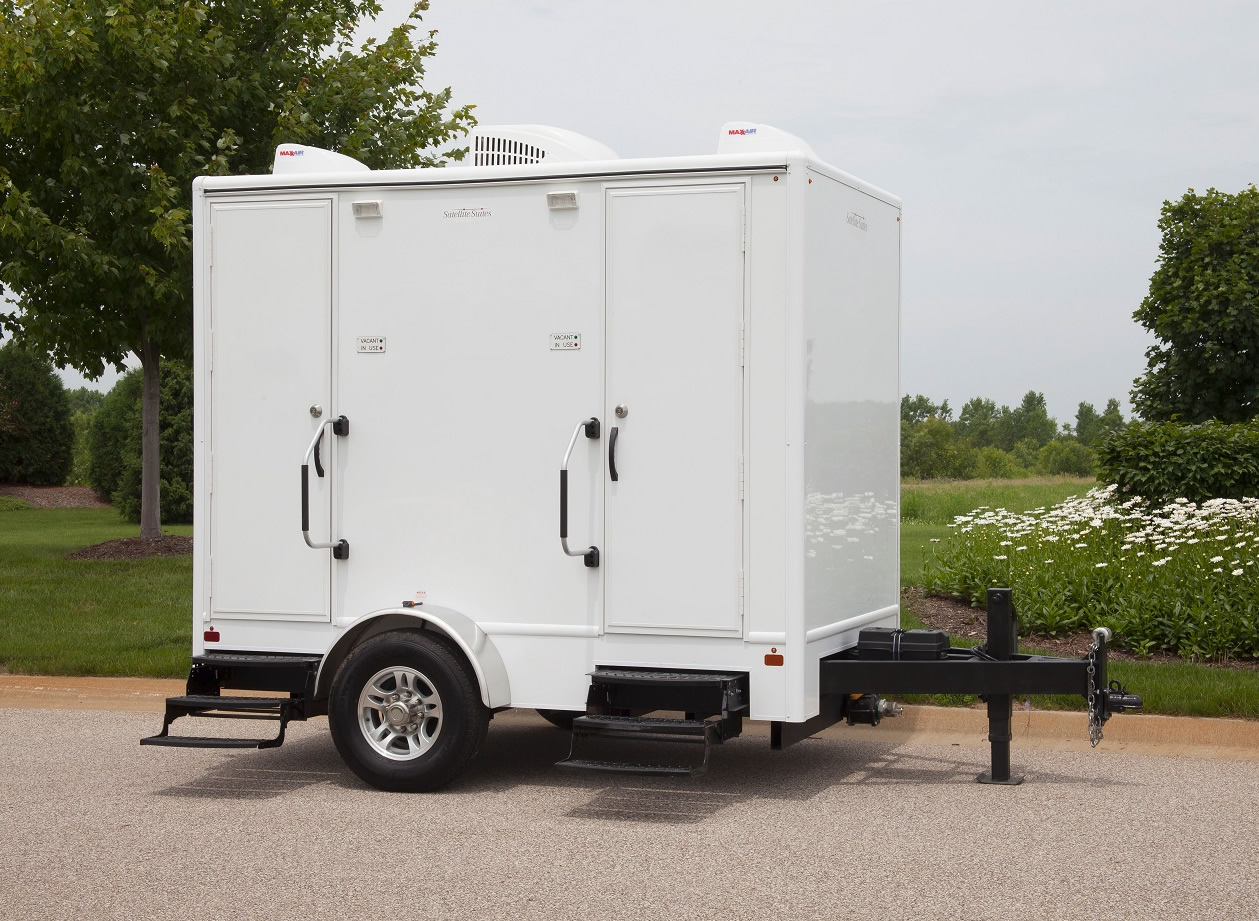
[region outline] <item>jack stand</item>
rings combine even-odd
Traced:
[[[1017,785],[1023,782],[1024,776],[1010,776],[1010,745],[1012,738],[1012,694],[995,694],[986,696],[989,725],[989,738],[991,749],[990,772],[978,774],[977,781],[984,784]],[[1012,606],[1010,589],[999,588],[987,590],[987,654],[993,661],[1008,661],[1017,651],[1017,621]]]

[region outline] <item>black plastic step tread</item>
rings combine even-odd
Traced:
[[[168,708],[189,709],[210,709],[228,711],[261,711],[268,710],[278,712],[285,706],[293,703],[290,697],[245,697],[210,695],[186,695],[166,699]]]
[[[193,663],[227,666],[238,665],[264,665],[272,667],[282,667],[307,668],[318,665],[322,660],[321,656],[313,655],[260,654],[245,653],[212,652],[193,657]]]
[[[620,731],[658,733],[680,735],[703,735],[718,724],[700,720],[599,715],[586,715],[575,718],[573,722],[574,728],[603,729]]]
[[[698,686],[721,686],[731,681],[745,678],[744,673],[657,671],[634,669],[622,669],[599,668],[587,674],[597,683],[632,684],[668,684]]]
[[[685,766],[644,764],[629,762],[605,761],[586,759],[570,759],[556,763],[555,767],[566,770],[579,770],[644,775],[668,776],[689,775],[696,773],[697,769]]]
[[[269,747],[273,744],[272,740],[208,737],[200,737],[157,735],[141,739],[139,744],[172,747],[219,748],[256,748]]]

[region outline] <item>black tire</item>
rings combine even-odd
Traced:
[[[355,774],[372,786],[388,791],[421,792],[441,788],[460,774],[475,755],[485,735],[491,713],[481,702],[478,686],[460,651],[441,636],[419,631],[398,631],[379,634],[354,649],[340,666],[333,682],[328,711],[330,731],[339,754]],[[369,727],[376,740],[369,739]]]
[[[584,715],[584,711],[576,711],[545,709],[539,709],[535,711],[553,725],[565,731],[571,731],[573,726],[573,721],[578,717]]]

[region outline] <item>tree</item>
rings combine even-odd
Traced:
[[[1058,423],[1048,415],[1046,400],[1042,393],[1028,390],[1017,408],[1009,411],[1003,406],[998,429],[1002,434],[999,440],[999,446],[1006,450],[1012,450],[1015,444],[1027,440],[1033,441],[1039,446],[1043,446],[1053,439],[1058,432]]]
[[[947,399],[938,405],[931,402],[929,398],[921,394],[912,397],[903,394],[901,402],[901,420],[914,425],[934,417],[949,420],[952,415],[952,410],[949,406]]]
[[[449,112],[450,90],[428,93],[421,84],[436,32],[416,33],[428,0],[417,3],[408,19],[384,40],[356,47],[351,36],[362,18],[380,13],[376,0],[190,0],[177,4],[152,0],[0,0],[0,280],[20,309],[0,316],[0,325],[48,350],[56,361],[96,378],[134,351],[143,368],[143,452],[141,537],[159,538],[159,373],[163,358],[188,359],[191,345],[191,184],[196,175],[267,172],[276,144],[287,141],[336,149],[377,168],[434,165],[463,152],[426,153],[466,131],[474,122],[468,105]]]
[[[1078,403],[1074,433],[1079,442],[1085,446],[1091,446],[1112,434],[1123,429],[1125,425],[1119,402],[1116,398],[1110,398],[1104,410],[1100,415],[1091,403],[1084,402]]]
[[[0,442],[0,482],[61,486],[71,469],[73,442],[70,402],[63,385],[47,357],[24,348],[20,343],[11,340],[0,349],[0,405],[7,407]]]
[[[1157,267],[1151,279],[1149,293],[1134,314],[1136,320],[1159,340],[1147,350],[1147,372],[1135,381],[1131,396],[1135,410],[1146,420],[1198,423],[1211,419],[1238,423],[1259,416],[1259,189],[1253,186],[1233,195],[1210,189],[1202,196],[1190,189],[1178,202],[1164,201],[1159,226],[1162,236]]]
[[[993,400],[976,397],[965,403],[954,426],[958,436],[966,439],[977,448],[983,448],[994,444],[994,428],[998,413],[997,406]]]

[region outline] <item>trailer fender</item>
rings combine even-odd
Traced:
[[[428,629],[438,631],[454,642],[467,660],[476,678],[483,703],[492,710],[510,706],[510,687],[505,665],[491,638],[467,616],[448,608],[426,604],[412,608],[394,608],[375,611],[358,618],[331,647],[321,663],[316,680],[316,699],[324,699],[329,695],[332,680],[341,663],[355,646],[362,641],[383,632],[406,629]]]

